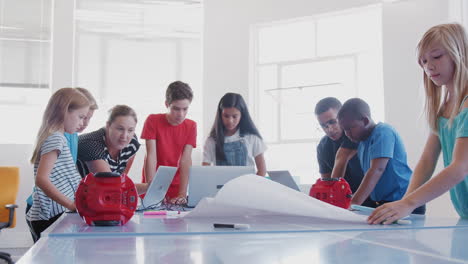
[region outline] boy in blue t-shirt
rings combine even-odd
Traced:
[[[404,195],[408,186],[412,171],[407,164],[407,155],[402,140],[396,130],[388,124],[382,123],[375,124],[371,117],[370,109],[367,103],[361,99],[357,98],[353,98],[344,103],[338,114],[339,123],[348,138],[354,142],[359,143],[358,152],[358,156],[365,175],[357,191],[353,196],[351,203],[359,205],[363,203],[366,197],[370,195],[370,199],[374,202],[373,208],[385,203],[400,200]],[[425,206],[421,206],[413,211],[412,213],[425,214]]]
[[[352,142],[345,134],[338,123],[337,115],[342,105],[338,99],[333,97],[327,97],[320,100],[316,105],[314,111],[318,121],[325,134],[320,141],[317,147],[317,157],[321,178],[338,178],[343,177],[349,184],[352,192],[355,193],[360,185],[364,175],[357,155],[358,143]],[[361,204],[365,206],[372,206],[371,201],[367,199]]]

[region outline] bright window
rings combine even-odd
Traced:
[[[258,61],[261,63],[265,63],[286,60],[290,60],[315,57],[315,39],[314,35],[315,23],[314,21],[305,20],[292,23],[281,23],[265,27],[259,31],[258,38],[258,42],[260,47],[258,55]],[[307,31],[307,35],[303,33]],[[280,49],[277,47],[283,47]]]
[[[118,104],[126,104],[136,111],[138,118],[136,133],[140,138],[144,123],[149,114],[166,112],[165,101],[165,91],[171,82],[178,80],[188,83],[194,91],[194,99],[190,107],[187,117],[197,122],[198,129],[202,132],[202,104],[201,73],[203,7],[201,3],[189,0],[173,1],[119,1],[97,0],[78,0],[75,12],[76,19],[74,85],[86,88],[96,97],[99,107],[85,132],[91,132],[105,125],[108,115],[107,110]],[[139,141],[142,145],[131,168],[130,175],[134,181],[140,181],[145,151],[144,139]],[[201,163],[201,148],[195,148],[192,155],[194,164]],[[202,133],[198,133],[198,146],[202,141]]]
[[[12,127],[1,129],[0,134],[0,144],[10,144],[33,143],[42,118],[42,111],[50,95],[49,79],[50,69],[52,14],[52,0],[16,0],[12,1],[0,1],[0,109],[3,124],[19,124]]]
[[[0,1],[0,87],[0,110],[5,124],[14,124],[23,119],[24,124],[17,129],[3,129],[0,133],[0,143],[31,144],[35,141],[36,133],[40,124],[44,108],[51,94],[50,82],[55,73],[51,72],[52,66],[52,37],[59,39],[68,38],[52,31],[56,28],[61,28],[60,21],[54,24],[53,14],[67,13],[65,8],[74,7],[74,16],[69,17],[70,26],[75,18],[74,53],[69,60],[73,57],[73,81],[65,85],[74,87],[79,86],[89,89],[98,101],[100,108],[95,114],[88,131],[103,126],[107,117],[107,110],[117,104],[128,104],[136,110],[140,121],[136,132],[140,134],[144,119],[151,113],[166,111],[164,104],[165,90],[170,82],[180,80],[189,83],[194,90],[196,100],[191,105],[189,117],[197,121],[202,120],[201,71],[201,45],[203,13],[201,2],[192,1],[136,1],[76,0],[76,6],[58,4],[52,0],[15,0],[13,1]]]
[[[178,80],[186,82],[193,88],[196,100],[191,105],[188,117],[197,121],[202,120],[201,115],[202,101],[201,90],[201,51],[202,7],[200,3],[195,4],[190,1],[179,1],[172,3],[165,1],[153,1],[133,2],[127,1],[79,0],[77,4],[75,15],[76,22],[75,51],[75,86],[84,87],[91,91],[98,101],[100,109],[95,114],[88,130],[91,131],[104,125],[107,117],[107,110],[117,104],[126,104],[134,108],[138,116],[137,135],[140,135],[146,117],[151,113],[167,112],[164,104],[165,98],[165,91],[169,83]]]
[[[270,149],[265,153],[268,170],[289,170],[304,183],[313,183],[319,176],[316,154],[316,147],[324,133],[319,127],[314,112],[315,104],[324,97],[334,96],[343,102],[351,97],[361,97],[370,104],[374,119],[383,121],[383,94],[381,32],[381,7],[378,5],[364,8],[290,21],[277,21],[273,23],[257,25],[254,29],[254,88],[256,117],[259,128]]]

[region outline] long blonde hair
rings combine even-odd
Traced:
[[[45,140],[53,133],[64,129],[65,114],[74,110],[90,106],[90,103],[86,96],[78,90],[74,88],[61,88],[54,93],[49,100],[43,115],[41,126],[38,132],[37,139],[33,154],[30,162],[33,164],[40,159],[40,149]]]
[[[450,96],[447,88],[443,89],[435,84],[423,71],[424,77],[424,85],[426,94],[425,111],[430,127],[433,132],[438,133],[438,119],[442,114],[444,104],[448,99],[449,95],[456,105],[451,109],[449,120],[449,125],[451,125],[455,117],[459,112],[459,107],[462,103],[464,96],[468,91],[468,45],[467,36],[463,26],[457,23],[451,23],[434,26],[426,32],[417,46],[418,54],[418,62],[422,68],[421,58],[433,44],[440,44],[448,53],[455,66],[453,80],[454,89]]]

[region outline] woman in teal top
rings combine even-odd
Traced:
[[[377,208],[368,218],[368,224],[389,224],[409,214],[413,209],[434,199],[450,190],[451,200],[458,214],[463,218],[468,218],[468,101],[468,42],[466,32],[460,24],[441,24],[433,27],[427,31],[418,45],[418,62],[424,70],[424,85],[426,93],[426,113],[431,130],[422,155],[415,169],[409,186],[402,200],[385,204]],[[441,150],[443,152],[444,164],[445,168],[432,178]]]

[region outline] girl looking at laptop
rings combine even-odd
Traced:
[[[265,152],[266,147],[258,130],[252,120],[245,102],[243,98],[240,94],[232,93],[226,93],[221,99],[218,105],[217,112],[214,123],[209,136],[204,145],[202,165],[207,166],[211,165],[224,166],[256,166],[257,170],[256,175],[265,176],[266,172],[266,166],[263,153]]]

